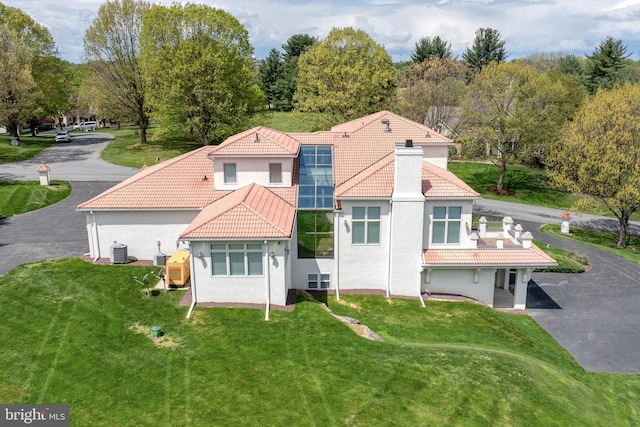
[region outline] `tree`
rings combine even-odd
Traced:
[[[446,42],[437,35],[433,39],[426,37],[421,38],[415,45],[414,52],[411,53],[411,58],[414,63],[424,62],[435,58],[442,59],[444,58],[453,59],[450,42]]]
[[[277,84],[283,77],[283,73],[284,63],[279,52],[275,49],[271,49],[268,55],[261,64],[259,70],[259,78],[258,83],[265,95],[270,109],[272,105],[276,104],[280,98],[280,93]]]
[[[19,137],[18,126],[21,118],[21,114],[33,100],[33,91],[37,87],[33,79],[29,62],[27,49],[7,27],[0,26],[0,79],[1,83],[0,88],[0,122],[6,123],[12,136]]]
[[[149,94],[157,116],[165,129],[193,129],[205,145],[221,140],[245,127],[248,118],[264,105],[264,96],[257,85],[253,54],[246,29],[232,16],[222,10],[203,5],[187,4],[183,6],[176,3],[170,7],[154,6],[145,14],[141,38],[142,42],[142,61],[150,89]]]
[[[48,30],[43,26],[37,23],[18,8],[10,7],[0,3],[0,28],[2,28],[3,37],[10,37],[14,39],[11,43],[22,47],[9,49],[5,54],[20,51],[24,58],[20,59],[12,58],[13,66],[25,60],[28,64],[31,77],[35,86],[29,84],[16,86],[22,90],[29,90],[28,94],[13,94],[24,100],[29,97],[30,102],[22,102],[13,105],[18,109],[17,113],[11,115],[6,124],[11,135],[18,137],[20,121],[36,115],[43,116],[52,112],[45,109],[42,100],[50,99],[57,96],[57,92],[61,90],[60,86],[54,83],[56,76],[56,71],[60,63],[54,40]]]
[[[142,0],[108,0],[100,6],[97,16],[86,31],[84,38],[84,61],[91,80],[101,100],[103,113],[112,116],[124,116],[132,120],[140,129],[140,143],[146,144],[147,130],[150,124],[150,110],[147,100],[147,89],[140,63],[140,36],[144,14],[151,8],[150,3]]]
[[[506,168],[509,163],[523,154],[529,148],[533,147],[541,151],[558,139],[561,128],[567,118],[561,107],[569,95],[560,82],[554,82],[547,74],[539,74],[532,68],[520,63],[499,63],[495,62],[488,65],[478,74],[469,87],[466,100],[463,105],[463,113],[467,119],[469,135],[486,142],[488,155],[499,169],[499,177],[496,190],[503,191]]]
[[[334,28],[324,40],[312,46],[300,56],[298,63],[298,80],[294,100],[296,107],[302,111],[315,111],[329,113],[344,120],[348,120],[378,111],[387,107],[395,92],[397,81],[397,75],[390,57],[383,47],[374,42],[365,31],[350,28]]]
[[[588,66],[586,80],[587,86],[591,93],[595,93],[599,88],[612,89],[616,82],[621,82],[622,76],[622,72],[626,65],[629,54],[627,54],[627,46],[623,44],[622,40],[608,37],[600,43],[600,44],[588,58]]]
[[[290,37],[282,47],[284,51],[284,60],[287,61],[297,58],[311,46],[317,42],[317,38],[311,36],[307,34],[297,34]]]
[[[466,89],[462,67],[458,62],[452,59],[433,58],[427,61],[413,64],[402,74],[394,108],[399,113],[417,122],[422,122],[443,135],[453,138],[457,135],[463,122],[460,110],[460,106]]]
[[[469,69],[469,81],[486,66],[493,62],[505,62],[507,55],[505,45],[505,41],[501,39],[501,35],[498,30],[490,28],[480,28],[476,31],[473,44],[471,48],[467,48],[462,55],[463,61]]]
[[[561,140],[560,147],[550,160],[551,182],[577,194],[587,195],[589,199],[582,199],[579,208],[595,203],[603,206],[613,214],[619,221],[618,247],[625,247],[628,234],[628,224],[630,216],[640,208],[640,84],[626,84],[610,90],[599,90],[593,98],[583,104]]]

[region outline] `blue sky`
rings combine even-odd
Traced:
[[[459,56],[472,43],[476,29],[486,27],[498,29],[506,42],[509,58],[513,59],[538,52],[562,52],[580,55],[590,54],[599,43],[608,36],[624,40],[634,61],[640,59],[640,0],[407,0],[302,0],[194,0],[193,3],[202,3],[223,9],[235,16],[247,29],[257,58],[264,58],[271,48],[279,48],[292,35],[301,33],[324,38],[333,27],[352,27],[364,30],[378,43],[384,45],[395,61],[409,60],[416,43],[421,37],[432,37],[438,35],[451,43],[454,54]],[[93,0],[0,0],[4,4],[22,9],[36,21],[47,27],[55,39],[62,58],[76,63],[81,61],[83,35],[103,1]],[[172,0],[154,0],[155,3],[170,5]]]

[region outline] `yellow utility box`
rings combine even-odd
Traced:
[[[185,250],[176,252],[167,260],[165,268],[165,275],[168,285],[185,285],[190,275],[190,266],[189,251]]]

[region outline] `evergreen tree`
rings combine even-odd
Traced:
[[[436,35],[433,39],[426,37],[421,38],[415,45],[414,51],[411,55],[411,58],[414,63],[424,62],[435,58],[442,59],[447,58],[452,60],[453,56],[450,43],[445,41]]]
[[[467,48],[462,55],[463,61],[469,69],[468,79],[470,80],[486,66],[493,62],[504,62],[507,57],[505,46],[505,41],[501,39],[501,35],[498,30],[490,28],[480,28],[476,31],[473,44],[471,48]]]
[[[279,101],[278,97],[279,93],[277,87],[278,82],[283,78],[284,64],[280,54],[276,49],[271,49],[268,55],[259,67],[259,78],[258,83],[265,95],[269,106],[269,109]]]
[[[588,68],[586,78],[587,87],[591,93],[595,93],[599,88],[610,89],[618,82],[623,82],[623,74],[622,72],[626,65],[626,61],[630,54],[627,54],[627,46],[623,44],[622,40],[606,37],[588,58]]]

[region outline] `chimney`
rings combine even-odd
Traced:
[[[394,194],[394,199],[397,197],[424,198],[422,191],[422,175],[423,151],[421,147],[414,147],[412,140],[406,140],[404,146],[396,146],[395,153]]]

